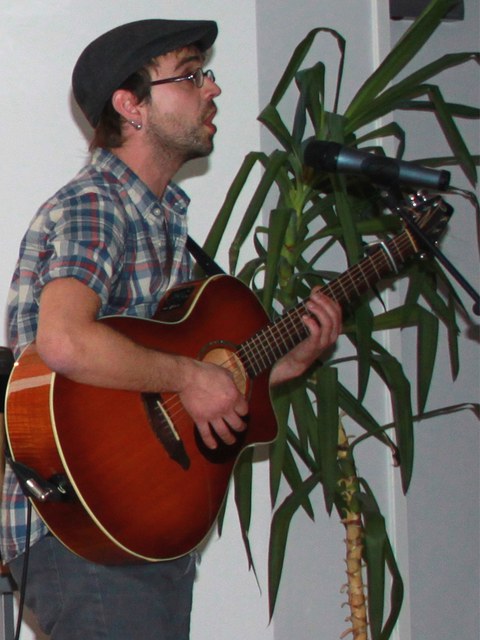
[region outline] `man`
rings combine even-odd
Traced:
[[[208,155],[213,149],[215,101],[221,92],[211,71],[202,70],[205,54],[215,41],[218,26],[212,21],[144,20],[119,27],[97,38],[84,50],[74,69],[72,81],[74,97],[94,130],[92,161],[39,210],[25,236],[12,283],[8,309],[10,341],[16,356],[34,339],[39,354],[48,367],[79,383],[142,392],[175,392],[196,425],[206,447],[214,449],[219,439],[230,445],[245,428],[248,405],[228,371],[216,365],[144,348],[97,320],[100,316],[122,314],[151,318],[166,289],[189,278],[190,259],[185,247],[187,197],[171,179],[186,161]],[[63,548],[34,513],[27,587],[27,604],[33,609],[43,630],[55,640],[85,638],[184,640],[188,638],[195,563],[193,555],[167,562],[109,567],[88,562]],[[279,384],[304,372],[326,347],[335,342],[341,326],[339,307],[317,292],[307,304],[312,315],[304,319],[311,335],[273,367],[270,383]],[[2,511],[2,556],[20,583],[26,540],[26,501],[11,470],[7,470]]]

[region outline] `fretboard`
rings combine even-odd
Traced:
[[[370,255],[351,267],[341,275],[320,289],[323,293],[340,304],[344,310],[358,297],[371,289],[373,285],[382,279],[398,271],[408,257],[418,252],[418,248],[409,231],[405,230],[388,242],[377,245]],[[305,300],[291,309],[274,322],[265,327],[239,346],[237,352],[249,376],[253,378],[272,367],[275,362],[285,355],[308,336],[308,330],[303,321],[304,316],[309,314]]]

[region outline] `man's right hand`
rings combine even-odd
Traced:
[[[248,403],[236,386],[231,372],[217,365],[194,360],[188,362],[189,372],[186,377],[186,383],[180,391],[179,396],[183,406],[195,423],[203,442],[209,448],[214,450],[217,446],[217,437],[226,444],[234,444],[236,440],[235,432],[240,433],[247,427],[244,418],[248,412]]]

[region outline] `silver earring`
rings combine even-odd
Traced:
[[[134,121],[132,120],[131,120],[127,122],[130,124],[137,130],[141,130],[142,128],[142,124]]]

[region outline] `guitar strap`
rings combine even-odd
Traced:
[[[7,347],[0,346],[0,351],[0,488],[3,484],[3,480],[5,464],[5,446],[4,413],[6,390],[10,373],[14,363],[13,352]]]
[[[186,245],[188,250],[207,276],[211,276],[221,274],[225,274],[225,272],[190,236],[188,236]]]

